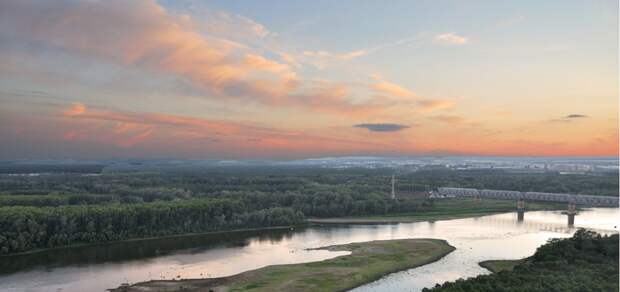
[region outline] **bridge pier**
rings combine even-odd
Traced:
[[[568,226],[574,226],[574,221],[576,213],[576,206],[575,202],[572,202],[572,201],[568,203],[568,208],[567,212],[568,220]]]
[[[524,220],[525,206],[525,202],[523,199],[519,199],[517,202],[517,206],[518,222],[523,222]]]

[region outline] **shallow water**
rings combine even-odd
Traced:
[[[458,249],[439,261],[422,267],[389,275],[377,281],[355,289],[352,291],[417,291],[447,281],[488,273],[485,269],[478,266],[478,262],[490,259],[513,259],[529,256],[550,238],[570,236],[578,227],[592,228],[600,232],[608,233],[617,232],[620,213],[619,209],[597,208],[580,212],[573,227],[567,226],[567,216],[554,211],[526,212],[524,221],[518,222],[516,212],[482,217],[431,222],[409,223],[386,225],[357,225],[325,226],[288,230],[273,230],[190,236],[164,239],[136,241],[50,251],[29,255],[0,258],[0,291],[101,291],[118,286],[123,283],[133,283],[155,279],[194,278],[227,276],[273,264],[284,264],[317,261],[348,253],[305,249],[329,245],[375,240],[413,238],[442,238]]]

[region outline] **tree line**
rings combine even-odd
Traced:
[[[92,205],[48,207],[0,207],[0,254],[7,254],[43,248],[49,248],[77,244],[112,241],[125,239],[166,235],[276,226],[286,226],[304,224],[304,214],[289,208],[274,207],[257,210],[250,209],[238,200],[224,199],[194,199],[182,201],[145,203],[140,204]]]
[[[344,170],[309,168],[301,169],[241,168],[218,170],[197,170],[193,172],[168,171],[136,173],[104,173],[96,176],[76,174],[56,174],[36,176],[16,176],[0,175],[0,202],[0,206],[13,205],[26,205],[39,206],[67,204],[118,203],[132,203],[162,201],[200,197],[218,197],[231,192],[274,194],[294,193],[303,195],[309,193],[335,193],[345,195],[370,194],[384,196],[391,192],[390,179],[394,169],[348,169]],[[426,192],[441,187],[466,187],[482,189],[496,189],[618,196],[618,172],[602,173],[597,175],[577,174],[564,175],[557,173],[517,173],[500,170],[468,171],[441,169],[397,173],[396,193]],[[29,196],[58,195],[54,200],[30,199],[6,198],[1,195]]]

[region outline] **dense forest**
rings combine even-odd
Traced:
[[[511,271],[503,271],[495,274],[478,276],[470,279],[444,283],[431,289],[424,289],[425,292],[436,291],[452,291],[456,292],[475,291],[545,291],[619,291],[619,272],[618,259],[619,235],[603,236],[592,231],[580,229],[569,239],[552,239],[546,244],[538,248],[533,256],[517,266]]]
[[[128,204],[48,207],[20,207],[0,208],[0,254],[20,252],[38,248],[47,248],[80,243],[89,243],[121,240],[131,238],[214,231],[263,227],[296,225],[304,223],[303,214],[290,208],[267,208],[259,210],[250,210],[238,201],[227,199],[191,199],[191,200],[168,202],[157,202],[150,204]]]
[[[256,167],[224,167],[186,170],[152,170],[140,172],[110,172],[86,173],[82,172],[64,173],[49,173],[38,175],[0,174],[0,255],[66,245],[185,233],[300,224],[306,217],[331,217],[426,211],[433,207],[432,201],[427,199],[427,191],[442,186],[448,186],[611,195],[617,195],[618,184],[617,173],[594,175],[561,175],[557,173],[512,173],[499,170],[487,171],[461,171],[438,169],[398,172],[396,186],[397,200],[389,199],[393,169],[343,169]]]

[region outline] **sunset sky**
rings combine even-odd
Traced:
[[[289,1],[178,1],[124,0],[52,1],[2,0],[0,4],[0,159],[43,158],[272,158],[281,159],[349,155],[481,155],[504,156],[618,156],[618,1]]]

